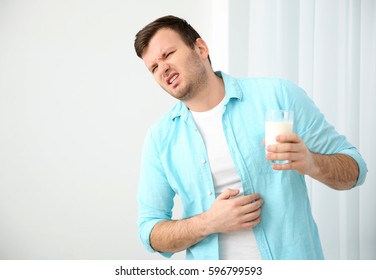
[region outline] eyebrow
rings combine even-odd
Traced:
[[[160,57],[155,60],[161,60],[165,59],[168,53],[176,49],[175,47],[171,47],[166,49],[162,52],[162,53]],[[149,68],[149,70],[151,73],[154,68],[155,67],[157,66],[157,63],[153,63]]]

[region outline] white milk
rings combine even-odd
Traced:
[[[287,134],[292,133],[293,126],[293,122],[291,121],[266,121],[265,124],[265,147],[271,145],[279,143],[275,140],[276,136],[283,134]]]

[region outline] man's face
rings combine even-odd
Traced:
[[[205,84],[207,76],[206,70],[204,64],[204,57],[200,55],[200,50],[197,46],[193,49],[186,45],[177,32],[170,29],[161,29],[151,39],[148,46],[144,51],[142,57],[145,64],[154,77],[158,84],[167,92],[172,96],[180,100],[185,101],[190,100]]]

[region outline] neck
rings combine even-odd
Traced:
[[[185,104],[191,111],[200,112],[208,111],[218,105],[223,99],[225,95],[225,89],[223,80],[219,77],[211,70],[208,75],[208,82],[205,88],[204,88],[199,92],[195,95],[195,97],[188,101],[184,102]]]

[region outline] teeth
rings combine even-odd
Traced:
[[[170,79],[169,84],[172,84],[174,80],[179,76],[177,75],[174,76]]]

